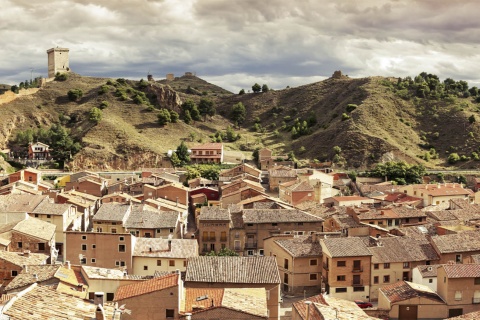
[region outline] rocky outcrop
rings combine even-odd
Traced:
[[[150,83],[146,89],[147,94],[154,95],[160,107],[174,110],[178,111],[182,103],[179,94],[173,89],[169,86],[156,83]]]

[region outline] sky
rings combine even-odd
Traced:
[[[187,72],[195,72],[199,77],[233,92],[250,89],[254,83],[265,84],[274,89],[297,86],[326,79],[337,69],[354,78],[373,76],[413,77],[423,71],[438,75],[442,80],[448,77],[480,86],[480,25],[478,0],[245,0],[0,0],[0,83],[13,85],[32,77],[47,76],[47,49],[58,46],[70,49],[70,67],[72,71],[85,76],[137,79],[145,78],[150,73],[158,81],[170,73],[180,76]]]

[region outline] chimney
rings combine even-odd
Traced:
[[[317,235],[314,231],[311,235],[311,238],[313,243],[317,242]]]
[[[178,197],[176,197],[176,205],[178,208]]]
[[[104,292],[95,292],[94,295],[94,304],[97,305],[102,306],[103,308],[104,300]]]
[[[149,252],[152,252],[152,248],[150,246],[149,248]]]
[[[171,246],[171,242],[173,241],[169,240],[168,241],[168,251],[172,251],[171,248],[172,250]]]
[[[31,250],[24,250],[23,254],[25,257],[29,257],[30,251]]]
[[[25,273],[28,273],[28,265],[23,265],[23,269]]]
[[[33,274],[33,277],[35,281],[38,281],[38,275],[37,274]]]
[[[126,269],[123,271],[123,277],[127,277],[128,273]]]
[[[102,305],[98,304],[96,308],[95,315],[95,319],[98,320],[106,320],[105,313],[104,309]]]
[[[71,269],[71,265],[70,261],[67,261],[65,262],[66,266],[67,269]]]

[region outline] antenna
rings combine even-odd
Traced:
[[[30,67],[31,75],[31,82],[33,82],[33,72],[35,69],[36,68]]]

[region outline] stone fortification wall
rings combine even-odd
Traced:
[[[14,100],[19,97],[24,96],[30,95],[35,93],[40,89],[38,88],[31,88],[27,89],[23,89],[19,91],[19,94],[15,94],[14,92],[10,91],[5,92],[4,94],[0,95],[0,105],[6,103],[10,102]]]

